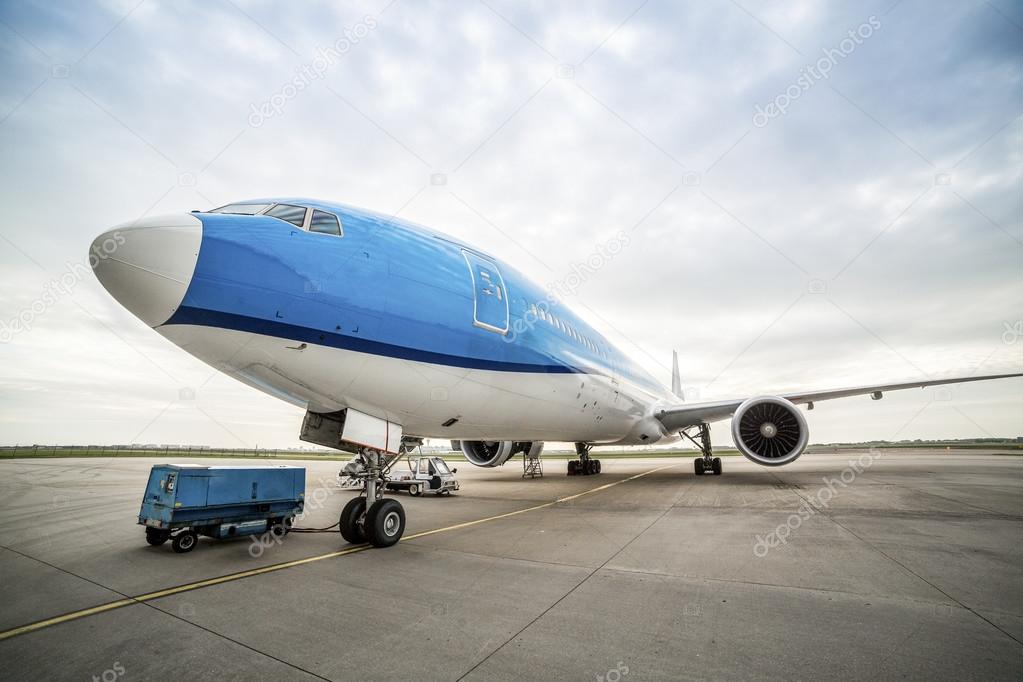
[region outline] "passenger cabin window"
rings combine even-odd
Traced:
[[[554,329],[559,330],[577,343],[594,353],[602,357],[606,357],[606,353],[603,348],[582,333],[572,325],[564,321],[557,317],[543,306],[539,306],[535,304],[530,304],[527,314],[532,314],[536,319],[543,320],[549,323]]]
[[[343,236],[340,224],[337,217],[324,211],[314,209],[309,229],[311,232],[315,232],[339,236]]]
[[[298,206],[283,204],[277,204],[265,213],[265,215],[271,216],[292,224],[302,229],[305,220],[306,208]]]
[[[238,203],[227,205],[211,210],[210,213],[232,214],[245,215],[254,215],[261,212],[270,206],[270,204],[264,203]]]

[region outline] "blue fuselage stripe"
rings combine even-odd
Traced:
[[[286,339],[294,341],[394,358],[460,368],[512,372],[555,374],[598,373],[565,365],[548,365],[506,362],[444,354],[396,345],[295,325],[230,313],[185,306],[181,306],[164,325],[193,325],[227,329]]]

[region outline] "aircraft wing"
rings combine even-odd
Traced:
[[[805,404],[819,401],[898,390],[1023,376],[1023,372],[1006,374],[930,379],[921,381],[807,392],[781,394],[780,396],[796,404]],[[664,408],[655,413],[667,431],[674,432],[689,426],[694,426],[702,422],[711,422],[729,418],[746,399],[738,399],[699,403],[686,403]]]

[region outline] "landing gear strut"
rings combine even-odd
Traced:
[[[365,449],[360,453],[365,465],[364,470],[353,475],[363,480],[363,488],[364,494],[349,501],[342,510],[339,522],[341,535],[347,541],[354,544],[369,543],[377,547],[390,547],[399,541],[405,529],[405,513],[401,504],[396,500],[383,498],[382,493],[386,488],[387,473],[393,463],[399,459],[400,455],[383,454],[374,450]]]
[[[591,447],[588,443],[577,442],[575,445],[577,454],[580,459],[568,461],[568,475],[588,475],[599,474],[601,471],[601,463],[599,459],[591,459],[589,455]]]
[[[681,436],[685,437],[700,449],[702,456],[694,459],[694,470],[696,475],[711,474],[718,475],[722,474],[722,465],[720,457],[713,456],[710,435],[710,428],[708,424],[702,422],[698,427],[698,432],[695,437],[689,432],[693,427],[686,427],[679,432]]]

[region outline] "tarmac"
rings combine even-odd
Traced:
[[[890,451],[806,455],[787,468],[765,469],[736,456],[724,458],[724,475],[695,477],[691,459],[603,459],[602,475],[567,478],[565,460],[547,461],[543,479],[523,480],[518,460],[496,470],[457,465],[462,490],[450,497],[396,495],[407,511],[405,538],[389,550],[346,545],[337,532],[220,541],[204,538],[189,555],[146,544],[136,516],[152,458],[0,460],[0,658],[5,679],[383,679],[584,679],[617,682],[654,679],[1022,678],[1023,668],[1023,457],[982,452]],[[307,513],[300,527],[330,526],[354,491],[337,488],[337,461],[293,461],[307,468]]]

